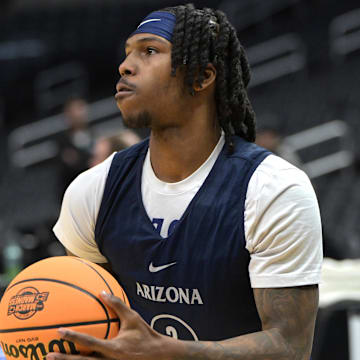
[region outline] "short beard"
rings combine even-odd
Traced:
[[[143,112],[135,116],[133,116],[123,117],[123,121],[126,127],[133,129],[150,128],[150,127],[152,123],[152,119],[150,113],[147,111],[143,111]]]

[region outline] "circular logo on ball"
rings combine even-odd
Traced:
[[[44,306],[44,302],[48,299],[49,292],[39,292],[36,288],[32,287],[27,287],[22,289],[14,296],[10,298],[8,309],[8,316],[14,315],[17,318],[21,320],[25,320],[33,316],[37,312],[43,310]]]

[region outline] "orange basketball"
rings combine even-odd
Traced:
[[[79,353],[85,354],[90,352],[84,347],[62,339],[57,332],[57,328],[64,327],[105,339],[115,337],[119,330],[119,320],[114,312],[103,303],[99,295],[102,289],[119,297],[129,306],[128,300],[124,291],[112,275],[100,266],[89,261],[77,257],[61,256],[44,259],[29,266],[19,273],[8,286],[0,302],[0,343],[7,360],[18,359],[41,360],[48,352]]]

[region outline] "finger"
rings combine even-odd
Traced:
[[[99,353],[103,356],[112,357],[114,353],[112,348],[112,344],[107,340],[102,339],[86,334],[73,331],[69,329],[63,328],[59,328],[58,331],[62,338],[66,340],[74,342],[80,344],[84,346],[89,350],[90,350],[94,353]],[[77,360],[75,359],[70,359],[66,358],[66,360]],[[93,357],[89,358],[92,359]]]
[[[72,355],[60,353],[53,352],[55,353],[48,353],[46,356],[46,360],[93,360],[96,358],[87,356],[81,355]],[[100,357],[96,357],[97,360],[101,359]]]
[[[124,319],[131,311],[129,307],[118,297],[108,293],[104,291],[102,291],[100,295],[106,304],[112,308],[116,313],[118,316],[120,320]]]
[[[61,336],[63,339],[67,340],[80,344],[84,346],[90,350],[103,353],[107,346],[107,342],[103,340],[92,336],[87,334],[76,332],[69,329],[62,328],[58,328],[58,332]]]

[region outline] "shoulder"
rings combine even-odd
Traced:
[[[270,155],[258,166],[249,183],[246,200],[244,222],[246,243],[246,247],[250,253],[251,259],[249,269],[252,287],[265,287],[298,286],[318,283],[320,278],[322,255],[322,233],[320,212],[315,192],[307,175],[302,171],[276,155]]]
[[[318,201],[314,190],[309,178],[304,172],[280,157],[272,154],[267,157],[261,162],[252,175],[249,182],[247,190],[245,206],[247,219],[257,223],[258,219],[263,218],[265,213],[275,221],[280,216],[285,216],[284,209],[293,220],[295,217],[302,218],[305,222],[307,218],[312,217],[311,224],[318,223],[319,216]]]
[[[95,226],[98,213],[102,199],[108,172],[115,154],[113,154],[103,162],[80,174],[69,186],[65,192],[59,217],[53,229],[54,233],[67,250],[78,256],[86,258],[91,261],[100,263],[108,261],[100,253],[95,242],[94,233]]]
[[[267,237],[269,245],[273,240],[274,236],[289,238],[316,238],[321,239],[321,221],[319,207],[316,195],[308,176],[302,171],[276,155],[270,155],[258,166],[251,179],[248,186],[245,207],[245,224],[248,248],[252,247],[254,249],[260,240],[264,243]]]
[[[285,192],[291,189],[290,193],[302,195],[308,192],[313,193],[313,188],[309,179],[305,172],[278,156],[271,154],[264,159],[255,170],[250,180],[248,190],[248,196],[254,196],[258,197],[261,193],[262,198],[267,196],[271,198],[275,197],[277,194]]]
[[[101,196],[105,186],[106,181],[115,153],[114,153],[101,163],[85,171],[76,177],[66,190],[64,197],[64,199],[72,199],[72,203],[77,201],[81,198],[87,197],[92,198]]]

